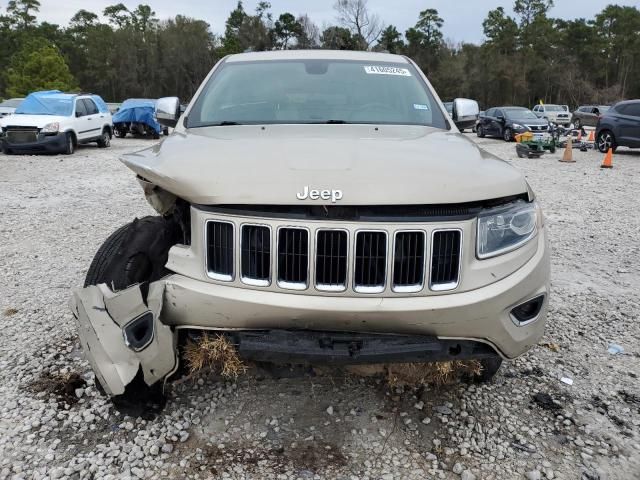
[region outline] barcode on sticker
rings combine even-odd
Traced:
[[[385,66],[365,66],[364,69],[367,74],[391,75],[404,76],[412,76],[408,69],[404,68],[393,67]]]

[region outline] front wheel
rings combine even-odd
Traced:
[[[106,148],[110,146],[110,141],[111,137],[110,133],[106,128],[102,133],[102,134],[97,141],[97,144],[99,148]]]
[[[574,123],[574,128],[576,129],[580,129],[582,125],[580,119],[576,119]]]
[[[479,138],[483,138],[485,137],[485,133],[483,128],[482,125],[478,125],[476,133]]]
[[[596,143],[598,150],[602,153],[606,153],[610,148],[614,153],[617,147],[613,133],[607,130],[604,130],[599,132],[596,139]]]
[[[500,368],[502,363],[502,357],[494,357],[486,358],[479,360],[482,367],[481,373],[476,377],[476,381],[482,383],[486,383],[491,381]]]
[[[116,137],[119,138],[125,138],[127,134],[127,131],[123,129],[117,128],[114,131]]]
[[[513,137],[512,130],[509,128],[505,128],[503,131],[503,139],[507,142],[511,142]]]
[[[67,132],[65,136],[65,147],[63,151],[64,154],[69,155],[73,154],[75,150],[75,140],[73,134],[69,132]]]

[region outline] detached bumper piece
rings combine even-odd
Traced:
[[[281,363],[300,363],[361,364],[426,362],[498,357],[497,353],[489,345],[469,340],[445,340],[430,336],[410,335],[365,334],[334,332],[272,330],[266,331],[241,331],[228,334],[237,346],[239,355],[248,360]]]
[[[141,369],[144,382],[150,386],[162,379],[175,369],[177,362],[174,334],[171,329],[159,320],[162,307],[164,288],[164,282],[157,282],[149,285],[149,293],[145,304],[138,284],[122,291],[114,292],[104,284],[74,290],[70,305],[79,326],[79,336],[84,352],[106,393],[112,396],[123,394],[127,385],[132,382]]]

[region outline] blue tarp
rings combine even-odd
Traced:
[[[113,124],[128,122],[132,122],[143,123],[154,129],[156,133],[160,133],[162,128],[155,118],[155,108],[156,100],[146,99],[127,99],[122,104],[117,113],[113,115]]]
[[[104,113],[110,113],[110,111],[107,105],[101,97],[97,95],[91,95],[91,97],[97,105],[99,112]]]
[[[14,112],[17,114],[47,115],[71,116],[73,112],[74,99],[76,95],[63,93],[57,90],[47,91],[35,92],[28,95]]]

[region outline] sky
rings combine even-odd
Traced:
[[[511,14],[514,1],[486,0],[369,0],[370,10],[378,14],[385,25],[392,24],[401,32],[414,25],[421,10],[428,8],[436,8],[444,21],[443,31],[445,38],[457,42],[461,41],[479,43],[483,40],[482,23],[489,10],[502,6]],[[160,20],[180,14],[207,21],[214,33],[223,33],[225,21],[230,11],[235,7],[238,0],[93,0],[40,0],[41,8],[37,19],[65,26],[76,11],[83,8],[99,14],[106,6],[122,2],[131,10],[141,2],[150,5]],[[335,13],[332,7],[336,0],[271,0],[272,10],[276,18],[280,13],[287,11],[295,15],[306,13],[320,27],[326,24],[336,24]],[[613,3],[620,5],[637,6],[639,0],[555,0],[550,16],[567,19],[582,17],[591,18],[608,4]],[[244,0],[245,10],[252,12],[259,0]],[[8,0],[0,0],[0,10],[4,10]]]

